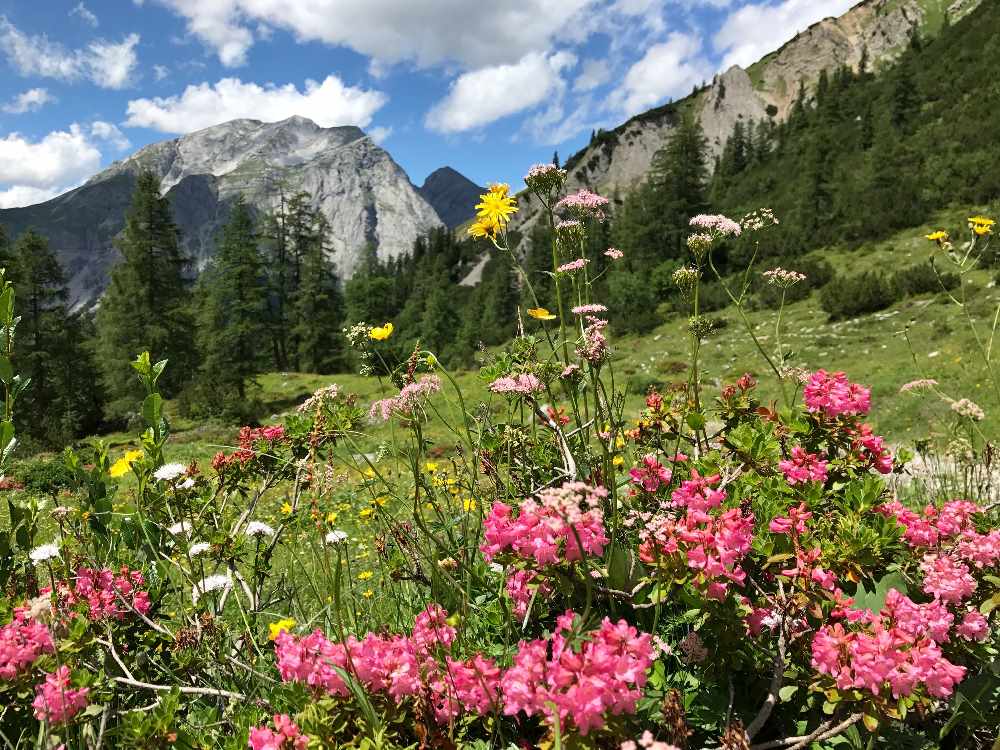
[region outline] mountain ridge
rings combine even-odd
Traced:
[[[486,189],[477,185],[449,165],[437,169],[429,175],[417,190],[433,207],[449,229],[454,229],[464,223],[474,215],[474,206],[480,194]]]

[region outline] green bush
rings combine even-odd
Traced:
[[[901,297],[932,293],[954,289],[959,285],[960,281],[958,274],[938,271],[929,261],[924,263],[915,264],[896,272],[893,276],[893,282]]]
[[[881,272],[866,271],[852,276],[838,276],[834,281],[823,288],[820,293],[820,306],[829,316],[830,320],[837,320],[849,318],[886,309],[900,299],[900,295],[891,277]]]
[[[60,456],[53,458],[41,458],[22,461],[13,466],[11,472],[14,479],[24,486],[25,490],[38,494],[56,496],[60,490],[71,487],[73,483],[73,475]]]

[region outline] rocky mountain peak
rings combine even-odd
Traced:
[[[454,228],[471,218],[474,212],[473,208],[484,188],[477,185],[449,165],[438,169],[431,173],[419,189],[420,194],[428,201],[449,228]]]

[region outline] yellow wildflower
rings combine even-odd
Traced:
[[[269,632],[268,639],[274,642],[281,632],[288,632],[295,626],[296,622],[293,618],[284,618],[268,625]]]
[[[374,593],[371,589],[365,591],[361,594],[366,598],[372,598],[374,594]]]
[[[924,236],[927,240],[935,242],[941,242],[947,240],[949,236],[947,232],[940,230]]]
[[[429,461],[425,463],[425,471],[432,473],[438,471],[438,464],[435,462],[431,462]]]
[[[498,225],[504,225],[509,221],[511,216],[518,210],[516,200],[509,196],[509,186],[501,183],[491,185],[486,193],[480,196],[481,202],[475,206],[477,210],[477,217],[480,221],[487,220]]]
[[[501,227],[498,221],[494,219],[479,219],[470,226],[468,232],[470,236],[478,238],[483,237],[488,237],[492,238],[497,235]]]
[[[466,498],[463,502],[463,508],[465,512],[470,512],[476,508],[476,504],[474,499],[470,498]]]
[[[134,450],[125,452],[124,456],[114,463],[109,470],[110,477],[115,478],[119,478],[128,472],[135,461],[142,457],[143,452],[138,450]]]
[[[968,219],[969,226],[974,228],[978,226],[981,227],[991,228],[996,224],[995,220],[981,216],[975,216]]]
[[[369,507],[362,510],[358,513],[359,517],[364,519],[370,517],[374,513],[374,509]]]
[[[280,512],[284,515],[289,515],[294,511],[290,503],[286,501],[281,505]]]
[[[359,573],[357,577],[358,581],[363,581],[370,580],[374,575],[372,571],[364,571]]]
[[[338,516],[337,512],[328,512],[326,516],[326,522],[329,524],[335,524]]]
[[[382,327],[373,327],[369,333],[371,339],[379,341],[383,341],[389,338],[392,334],[394,330],[394,325],[390,322],[386,322]]]
[[[976,225],[971,228],[977,236],[982,236],[993,233],[991,227],[987,225]]]
[[[553,320],[558,317],[545,308],[539,308],[531,308],[526,311],[529,316],[538,320]]]
[[[615,467],[621,467],[624,463],[624,457],[620,455],[616,455],[613,459],[612,462]]]

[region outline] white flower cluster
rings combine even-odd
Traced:
[[[801,273],[776,267],[770,270],[763,272],[763,276],[770,285],[776,286],[782,288],[788,288],[806,279],[806,275]]]
[[[983,409],[969,399],[964,398],[957,401],[953,401],[950,409],[960,416],[978,422],[985,419],[985,413]]]

